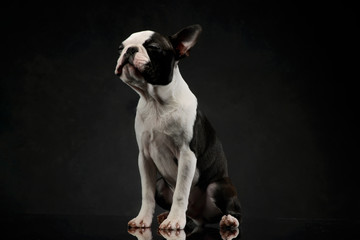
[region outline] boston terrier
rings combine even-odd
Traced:
[[[154,31],[144,31],[133,33],[119,47],[120,54],[115,70],[116,75],[139,94],[140,98],[137,107],[135,122],[136,138],[139,150],[138,163],[141,178],[142,194],[142,204],[138,215],[128,223],[128,227],[141,228],[150,227],[153,218],[155,203],[169,211],[158,216],[159,229],[184,229],[187,221],[192,221],[199,226],[208,223],[219,223],[221,228],[238,227],[241,221],[241,210],[236,191],[228,176],[227,161],[221,144],[212,126],[206,117],[198,108],[197,99],[181,76],[178,65],[180,60],[189,55],[189,51],[195,45],[202,30],[200,25],[193,25],[183,29],[168,38]]]

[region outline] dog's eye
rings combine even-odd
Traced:
[[[118,52],[121,53],[123,51],[124,47],[123,45],[120,45],[118,49]]]
[[[153,44],[149,44],[147,47],[148,49],[153,50],[160,50],[161,49],[159,45],[155,43],[151,43]]]

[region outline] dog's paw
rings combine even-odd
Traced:
[[[225,228],[220,228],[220,234],[222,239],[225,240],[231,240],[236,238],[237,236],[238,238],[239,233],[239,229],[237,228],[233,228],[229,229]]]
[[[186,239],[186,235],[184,230],[176,229],[178,230],[161,229],[159,229],[159,233],[167,240],[184,240]]]
[[[219,226],[220,224],[220,228],[235,228],[239,227],[239,221],[234,217],[229,214],[228,215],[224,215],[221,220]]]
[[[128,227],[133,228],[147,228],[151,226],[152,220],[152,216],[137,216],[137,217],[133,219],[128,222]]]
[[[139,240],[151,240],[152,238],[152,234],[150,228],[129,228],[128,231],[128,233],[134,236]]]
[[[161,229],[171,230],[172,229],[184,229],[186,224],[186,218],[185,214],[181,215],[179,215],[171,214],[171,211],[167,218],[163,221],[159,227]]]

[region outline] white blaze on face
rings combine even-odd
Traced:
[[[149,56],[144,46],[142,45],[155,33],[152,31],[141,31],[143,32],[138,32],[131,35],[122,43],[124,47],[119,58],[117,62],[117,65],[115,69],[115,74],[122,72],[120,68],[124,60],[124,55],[128,49],[128,48],[133,47],[137,47],[139,51],[135,53],[133,63],[136,69],[140,71],[140,72],[143,71],[145,66],[150,60]]]

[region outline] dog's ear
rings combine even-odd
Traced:
[[[180,30],[180,31],[173,35],[169,37],[170,40],[176,53],[176,57],[175,55],[176,60],[179,60],[189,55],[189,52],[191,48],[195,45],[200,34],[202,30],[201,26],[199,25],[191,25]]]

